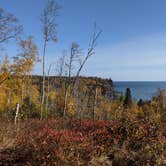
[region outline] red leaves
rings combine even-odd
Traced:
[[[114,157],[117,156],[116,153],[121,154],[122,153],[129,158],[133,158],[132,154],[137,154],[136,157],[139,158],[140,154],[146,155],[146,152],[144,152],[144,146],[151,150],[158,151],[162,154],[158,149],[165,149],[164,142],[166,145],[166,140],[162,130],[151,124],[146,122],[134,121],[136,122],[127,121],[123,122],[102,121],[80,120],[68,120],[60,119],[55,121],[32,121],[27,124],[21,124],[23,125],[17,138],[17,144],[14,151],[12,152],[14,158],[24,158],[28,162],[33,165],[37,164],[41,166],[44,162],[46,166],[47,165],[54,165],[55,163],[59,163],[59,165],[79,165],[78,162],[84,163],[85,166],[94,156],[108,155],[111,153]],[[118,150],[122,148],[122,152]]]
[[[82,142],[86,140],[87,138],[85,134],[84,136],[81,132],[77,132],[68,130],[63,130],[59,131],[50,129],[49,131],[48,129],[47,137],[54,139],[56,142],[66,143],[67,142]]]

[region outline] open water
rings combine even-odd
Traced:
[[[126,88],[130,88],[131,92],[132,98],[138,101],[141,98],[145,100],[149,100],[150,99],[155,95],[157,95],[157,93],[159,90],[160,88],[160,90],[165,89],[166,91],[166,82],[150,82],[138,81],[140,82],[134,81],[117,81],[115,82],[114,83],[114,89],[119,92],[123,92],[121,93],[125,94]]]

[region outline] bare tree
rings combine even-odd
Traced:
[[[66,50],[63,50],[62,55],[58,60],[57,67],[57,71],[59,78],[59,86],[58,84],[59,88],[62,84],[62,77],[65,73],[65,66],[66,68],[65,63],[67,55],[67,54]]]
[[[1,44],[10,40],[10,39],[18,37],[18,36],[22,31],[22,26],[18,25],[18,21],[14,15],[7,13],[1,8],[0,9],[0,44]]]
[[[97,29],[96,22],[94,25],[94,29],[92,33],[91,42],[90,40],[89,47],[87,53],[82,61],[82,64],[81,62],[80,66],[77,71],[73,84],[73,91],[75,87],[75,85],[76,83],[80,74],[80,73],[82,70],[87,61],[91,56],[95,54],[95,49],[97,45],[97,40],[101,34],[102,32],[102,31]]]
[[[56,42],[57,40],[57,24],[55,23],[55,19],[58,14],[60,7],[56,1],[52,0],[48,0],[48,1],[41,15],[40,20],[42,24],[43,35],[44,37],[43,54],[43,64],[42,62],[43,68],[43,75],[42,88],[42,92],[41,109],[41,120],[43,117],[43,112],[45,100],[45,57],[47,44],[49,41],[53,41]]]
[[[64,92],[64,103],[63,116],[67,115],[66,114],[67,101],[68,97],[68,92],[70,95],[71,91],[71,81],[72,71],[74,67],[74,62],[76,61],[80,61],[80,58],[82,54],[82,50],[81,50],[79,45],[77,43],[73,42],[70,49],[70,55],[68,63],[66,63],[66,64],[68,71],[68,76],[67,80],[65,84],[66,84]]]
[[[66,64],[68,69],[68,74],[69,86],[71,82],[71,77],[72,71],[74,67],[74,64],[72,64],[76,61],[80,61],[82,59],[80,59],[82,54],[82,50],[81,50],[79,45],[75,42],[73,42],[71,46],[70,53],[69,62],[70,63]]]
[[[91,39],[88,50],[87,54],[85,55],[83,59],[81,58],[83,54],[82,51],[82,50],[78,44],[76,43],[72,43],[70,51],[70,55],[68,63],[66,65],[68,70],[67,85],[65,86],[64,97],[64,105],[63,114],[64,118],[66,116],[66,112],[68,96],[74,93],[74,91],[77,81],[79,77],[80,73],[82,70],[88,59],[94,54],[95,54],[95,48],[97,44],[97,40],[100,35],[102,31],[101,30],[97,30],[96,24],[94,24],[94,28]],[[74,63],[75,61],[79,62],[79,66],[77,71],[76,69],[76,74],[72,81],[71,83],[72,71],[74,67]]]

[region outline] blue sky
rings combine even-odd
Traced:
[[[88,46],[90,34],[93,26],[93,22],[96,21],[98,25],[103,31],[98,42],[96,53],[88,62],[81,74],[91,76],[110,77],[114,80],[139,80],[151,81],[149,80],[157,81],[166,80],[166,9],[166,0],[60,0],[58,1],[62,8],[57,19],[58,29],[58,43],[50,43],[47,52],[47,64],[54,62],[56,62],[63,49],[69,49],[71,42],[76,41],[86,50],[87,46]],[[43,40],[41,26],[39,19],[40,14],[47,0],[0,0],[0,6],[17,17],[24,28],[24,33],[25,37],[33,35],[41,53]],[[9,42],[6,51],[11,56],[17,53],[18,48],[15,48],[15,43]],[[41,74],[41,64],[38,64],[35,69],[34,73]],[[53,75],[56,71],[52,71]]]

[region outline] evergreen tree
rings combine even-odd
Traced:
[[[143,106],[144,102],[142,99],[138,99],[140,100],[137,102],[137,104],[139,107]]]
[[[124,107],[130,108],[132,103],[132,100],[130,88],[127,88],[126,91],[124,103],[124,105],[123,103]]]

